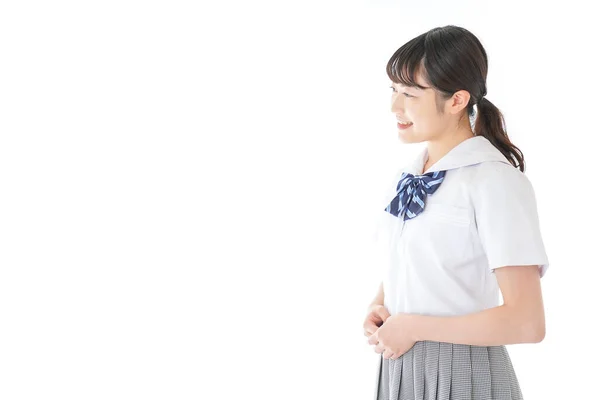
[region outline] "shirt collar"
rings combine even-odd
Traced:
[[[512,165],[504,155],[484,136],[478,135],[463,141],[454,147],[439,160],[428,169],[425,173],[447,170],[481,163],[491,161],[497,161],[506,163]],[[415,160],[400,171],[406,172],[416,175],[420,175],[428,156],[427,146],[419,152]]]

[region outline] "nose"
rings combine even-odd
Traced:
[[[403,96],[397,96],[391,100],[391,112],[394,113],[399,113],[404,115],[404,107],[403,100],[400,98]]]

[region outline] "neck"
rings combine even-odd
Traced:
[[[433,165],[457,145],[462,142],[475,136],[475,135],[471,130],[469,125],[468,131],[464,130],[458,131],[452,134],[441,135],[440,139],[429,140],[427,144],[427,149],[428,159],[424,165],[422,173],[424,173]]]

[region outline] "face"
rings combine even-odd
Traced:
[[[444,101],[440,100],[441,114],[436,105],[436,91],[423,79],[421,75],[417,74],[416,79],[417,83],[428,88],[422,89],[415,87],[407,87],[400,84],[392,83],[391,111],[395,115],[396,119],[413,123],[407,128],[396,127],[400,139],[405,143],[414,143],[426,141],[435,141],[457,126],[459,113],[468,104],[469,94],[465,91],[456,92],[450,99]]]

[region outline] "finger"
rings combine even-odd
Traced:
[[[385,347],[380,343],[377,343],[374,349],[375,352],[381,354],[385,351]]]
[[[372,345],[374,345],[378,344],[379,341],[377,333],[373,333],[375,334],[370,335],[368,339],[368,343]]]
[[[375,329],[375,331],[371,333],[365,331],[365,336],[367,337],[371,337],[369,336],[375,335],[375,334],[379,328]]]
[[[377,314],[382,321],[385,322],[385,321],[390,315],[389,311],[386,308],[382,307],[377,310]]]
[[[373,311],[373,312],[369,314],[366,320],[365,324],[368,323],[372,323],[378,326],[379,326],[383,323],[383,319],[381,317],[377,312]]]
[[[391,350],[387,349],[384,349],[386,350],[383,353],[383,358],[388,359],[392,359],[392,358],[394,354]]]
[[[364,330],[369,334],[367,335],[372,335],[378,328],[378,327],[375,323],[368,321],[370,322],[365,323],[364,326]]]

